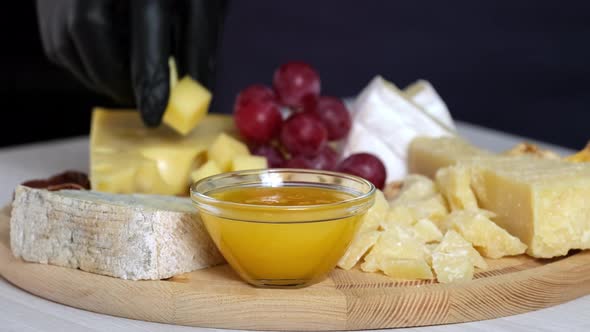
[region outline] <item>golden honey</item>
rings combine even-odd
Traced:
[[[277,287],[300,287],[319,281],[331,271],[350,244],[358,228],[360,220],[373,201],[373,188],[366,195],[354,190],[348,190],[346,186],[322,183],[299,183],[291,184],[287,182],[280,185],[269,186],[254,183],[226,186],[208,191],[205,196],[193,198],[200,209],[202,219],[211,237],[232,268],[246,281],[256,286]]]

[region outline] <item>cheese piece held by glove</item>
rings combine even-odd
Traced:
[[[163,122],[182,135],[185,136],[195,128],[207,114],[209,106],[212,96],[210,92],[198,82],[188,76],[184,76],[171,90],[168,105],[163,116]]]

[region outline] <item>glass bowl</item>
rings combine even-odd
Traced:
[[[243,280],[255,286],[264,287],[293,288],[306,286],[322,280],[336,265],[349,246],[356,233],[362,217],[374,202],[375,187],[371,182],[356,176],[334,172],[296,169],[265,169],[223,173],[200,180],[191,186],[191,197],[198,209],[208,232],[225,259]]]

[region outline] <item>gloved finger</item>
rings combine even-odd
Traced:
[[[65,68],[73,74],[75,78],[82,82],[88,88],[95,89],[89,76],[85,69],[83,64],[77,51],[68,29],[68,24],[71,13],[72,4],[76,0],[61,0],[51,1],[39,0],[37,3],[37,12],[43,48],[49,60],[58,65]]]
[[[190,0],[185,0],[179,4],[184,7],[179,11],[184,15],[178,20],[180,26],[177,29],[178,37],[176,41],[175,53],[179,63],[180,75],[183,76],[187,74],[204,85],[210,88],[212,84],[218,42],[221,32],[223,19],[225,15],[226,1]]]
[[[168,60],[171,48],[170,39],[172,29],[170,0],[131,0],[131,57],[132,79],[136,100],[144,122],[147,126],[154,127],[159,125],[168,102],[170,86]]]
[[[125,104],[133,104],[134,98],[131,86],[128,48],[128,17],[124,14],[128,11],[122,6],[127,2],[114,0],[102,1],[77,1],[73,7],[73,18],[70,23],[69,29],[76,48],[80,56],[82,63],[92,82],[100,91],[107,94],[116,100]]]

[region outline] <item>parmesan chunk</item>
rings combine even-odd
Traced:
[[[479,150],[463,141],[455,138],[420,138],[413,141],[409,153],[410,168],[417,173],[433,177],[437,169],[457,164],[471,169],[471,185],[480,207],[493,212],[497,215],[493,221],[499,226],[518,238],[528,247],[527,254],[540,258],[548,258],[565,255],[572,249],[590,249],[590,205],[587,200],[590,195],[590,165],[585,163],[576,164],[561,160],[542,159],[529,156],[505,156],[495,155]]]

